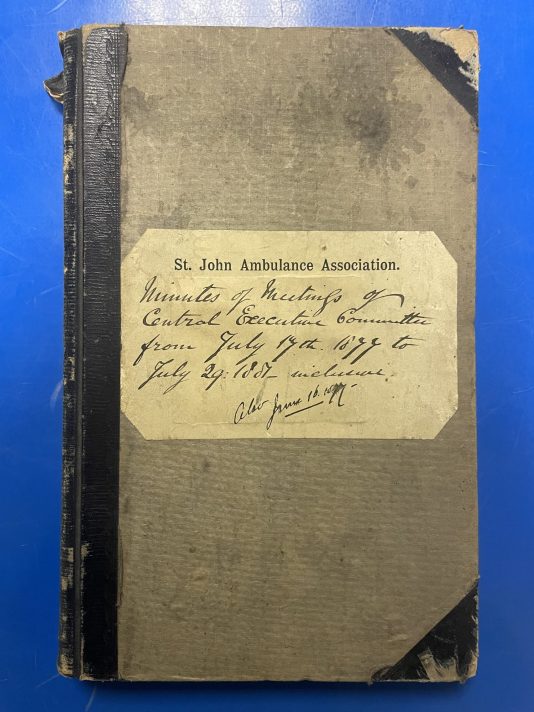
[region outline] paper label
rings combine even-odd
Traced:
[[[347,232],[148,230],[122,263],[122,314],[121,401],[123,412],[146,439],[321,438],[434,438],[457,409],[457,265],[434,232]]]

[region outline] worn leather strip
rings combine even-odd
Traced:
[[[126,58],[126,33],[123,27],[98,27],[89,33],[84,46],[83,77],[84,104],[83,110],[83,344],[81,501],[79,511],[81,524],[80,559],[81,593],[81,678],[92,679],[111,679],[117,676],[117,614],[119,426],[120,372],[120,86]]]
[[[78,610],[79,572],[76,553],[78,536],[77,513],[79,498],[79,433],[80,429],[79,388],[81,382],[78,378],[81,354],[78,350],[79,319],[81,306],[79,280],[81,272],[80,249],[81,227],[79,176],[81,168],[81,98],[82,94],[81,75],[81,31],[73,30],[62,36],[61,47],[64,58],[64,70],[61,82],[63,86],[62,96],[64,116],[64,362],[62,511],[61,530],[61,584],[58,668],[63,675],[79,675],[79,619]]]

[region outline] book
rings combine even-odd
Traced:
[[[65,289],[64,436],[59,671],[86,680],[238,680],[463,681],[475,674],[477,661],[477,519],[474,320],[477,150],[478,42],[474,30],[440,28],[264,28],[91,25],[59,34],[65,69],[44,84],[64,110]]]

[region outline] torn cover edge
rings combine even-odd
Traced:
[[[64,72],[44,82],[46,91],[64,106],[64,232],[65,248],[63,458],[61,545],[61,584],[58,671],[64,675],[95,680],[117,679],[118,480],[120,381],[120,314],[118,310],[120,281],[120,91],[127,55],[127,36],[124,26],[91,27],[85,39],[81,28],[59,34],[64,61]]]
[[[43,81],[43,87],[50,97],[62,105],[65,99],[66,86],[67,80],[69,84],[69,94],[72,98],[73,89],[74,89],[72,73],[67,71],[66,65],[67,61],[65,58],[65,43],[67,40],[69,57],[70,64],[70,56],[72,39],[81,31],[76,29],[65,32],[58,32],[58,40],[64,63],[64,70],[53,76]],[[74,126],[74,120],[70,122]]]
[[[478,658],[478,584],[476,584],[466,596],[443,618],[405,655],[395,665],[376,671],[372,677],[372,682],[387,681],[426,682],[463,682],[476,674]]]

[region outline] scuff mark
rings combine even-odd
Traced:
[[[57,383],[52,392],[50,398],[50,410],[54,411],[58,398],[63,386],[63,379],[60,379]]]
[[[47,12],[46,14],[49,15],[57,11],[62,7],[69,1],[67,0],[61,0],[61,1],[48,11]]]
[[[452,682],[458,679],[457,671],[458,659],[455,655],[448,659],[440,660],[433,655],[431,650],[428,648],[422,652],[418,656],[430,682]]]
[[[51,676],[43,681],[39,683],[35,686],[35,690],[47,684],[60,677],[60,673],[58,673]]]
[[[89,712],[93,704],[97,690],[96,684],[93,688],[93,689],[86,705],[84,709],[84,712]]]

